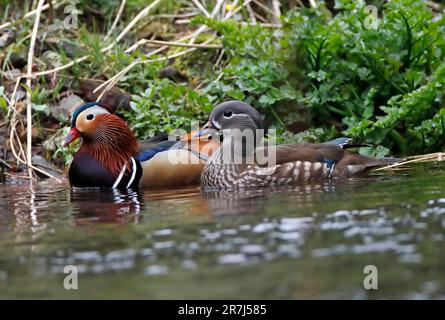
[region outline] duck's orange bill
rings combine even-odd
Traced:
[[[72,128],[62,143],[62,147],[66,147],[67,146],[74,141],[81,137],[81,135],[80,131],[76,128]]]
[[[188,134],[182,137],[181,140],[186,141],[186,148],[188,148],[192,151],[205,155],[209,157],[219,148],[220,144],[218,141],[213,140],[207,136],[195,137],[198,131],[193,131]]]

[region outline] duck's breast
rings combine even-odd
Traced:
[[[69,170],[69,179],[71,186],[78,187],[111,187],[116,179],[111,172],[105,168],[95,159],[89,155],[85,153],[79,153],[75,155],[75,156]]]
[[[156,187],[163,186],[173,186],[182,185],[199,184],[200,176],[204,166],[204,162],[198,158],[195,154],[187,150],[181,149],[173,149],[158,153],[148,160],[141,162],[143,170],[143,175],[140,182],[141,185]]]

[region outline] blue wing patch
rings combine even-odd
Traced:
[[[334,160],[328,159],[324,159],[324,161],[328,170],[328,178],[330,179],[332,177],[332,173],[334,169],[336,162]]]
[[[149,147],[146,149],[140,151],[134,158],[139,161],[142,162],[150,160],[150,159],[158,153],[171,149],[175,148],[178,143],[177,141],[166,141],[154,145]]]
[[[324,159],[324,161],[328,169],[331,170],[334,165],[335,165],[335,161],[333,160],[328,159]]]
[[[337,145],[342,148],[346,145],[353,141],[351,140],[353,139],[346,137],[341,137],[327,142],[325,143]]]

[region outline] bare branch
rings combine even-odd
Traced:
[[[116,27],[119,21],[126,3],[126,0],[122,0],[122,1],[117,14],[113,23],[110,29],[105,37],[105,40],[109,38]]]
[[[192,1],[199,10],[208,18],[210,17],[210,14],[202,4],[197,0],[192,0]]]
[[[45,0],[39,0],[37,7],[34,24],[31,37],[27,63],[27,75],[28,77],[26,81],[27,88],[26,97],[27,123],[27,154],[26,158],[28,167],[28,175],[31,180],[33,176],[32,165],[32,108],[31,85],[31,81],[34,52],[36,39],[40,21],[40,16]]]

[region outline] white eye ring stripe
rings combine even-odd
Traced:
[[[214,120],[212,120],[213,125],[219,130],[221,129],[221,127],[220,123]]]

